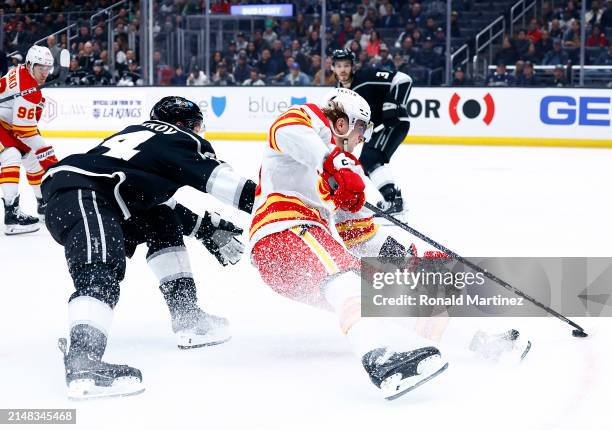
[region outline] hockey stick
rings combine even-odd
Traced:
[[[575,328],[571,334],[576,337],[586,337],[587,335],[583,328],[558,312],[540,302],[518,289],[482,268],[457,254],[429,237],[381,210],[367,201],[364,206],[373,212],[378,216],[384,218],[394,224],[406,231],[438,249],[468,267],[476,271],[481,273],[504,288],[527,300],[564,322]]]
[[[25,90],[7,97],[0,99],[0,104],[20,97],[23,97],[40,90],[44,88],[55,84],[65,79],[67,74],[70,61],[70,55],[67,49],[63,49],[60,54],[60,73],[57,78],[34,87]]]

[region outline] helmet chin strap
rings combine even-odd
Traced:
[[[350,128],[347,133],[343,134],[338,133],[334,125],[330,123],[333,135],[343,140],[343,149],[345,152],[349,152],[349,147],[348,145],[349,141],[348,137],[352,130]]]

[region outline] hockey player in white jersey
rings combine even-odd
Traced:
[[[366,198],[363,172],[358,161],[351,153],[357,144],[365,140],[370,128],[370,109],[366,101],[352,90],[338,88],[336,95],[324,106],[309,104],[291,107],[274,122],[269,133],[269,145],[264,154],[250,231],[251,257],[263,280],[279,294],[306,303],[334,310],[339,318],[340,325],[374,384],[381,389],[385,398],[395,398],[441,373],[447,366],[438,349],[414,333],[408,336],[412,347],[402,351],[393,351],[385,347],[380,340],[381,320],[361,317],[359,260],[347,250],[343,242],[344,238],[353,244],[371,239],[377,231],[370,214],[360,213]],[[336,211],[345,211],[344,220],[336,227],[335,215]]]
[[[57,162],[53,148],[44,141],[38,129],[38,122],[41,116],[45,101],[40,90],[0,103],[0,186],[3,190],[5,233],[9,235],[33,232],[39,229],[38,218],[24,214],[20,208],[18,186],[22,163],[26,169],[28,182],[32,185],[38,204],[38,216],[44,216],[44,206],[40,186],[42,178],[46,170]],[[53,69],[53,58],[49,49],[41,46],[32,46],[27,52],[25,64],[12,68],[0,81],[0,97],[10,96],[44,83]]]

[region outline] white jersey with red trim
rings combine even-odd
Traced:
[[[335,215],[336,210],[326,183],[320,177],[323,162],[334,147],[332,133],[329,122],[319,107],[313,104],[292,106],[277,118],[269,130],[268,145],[264,153],[256,195],[253,216],[249,234],[251,246],[265,236],[297,226],[308,225],[319,225],[348,246],[367,240],[375,234],[377,227],[374,222],[370,211],[363,210],[355,214],[339,210],[339,222],[336,226]]]
[[[45,101],[41,91],[36,91],[25,96],[13,99],[0,104],[0,126],[6,130],[13,136],[18,139],[31,149],[37,150],[45,146],[44,141],[40,135],[38,128],[38,122],[41,116]],[[7,74],[0,79],[0,99],[37,86],[38,84],[29,72],[25,65],[20,65],[10,69]]]
[[[292,106],[277,118],[269,130],[268,145],[264,153],[255,199],[253,216],[249,235],[252,245],[265,236],[300,225],[318,225],[331,232],[330,226],[334,209],[334,204],[320,176],[324,159],[333,149],[332,134],[328,121],[319,107],[313,104]]]

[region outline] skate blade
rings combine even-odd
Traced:
[[[419,364],[419,368],[420,374],[412,377],[402,379],[401,373],[394,374],[384,380],[381,384],[380,388],[385,399],[390,401],[396,399],[429,381],[440,374],[448,368],[448,363],[442,361],[441,357],[435,356]]]
[[[68,399],[73,400],[89,400],[106,398],[132,396],[144,392],[145,388],[141,381],[137,378],[131,377],[122,377],[116,379],[111,386],[96,386],[94,379],[78,379],[71,382],[68,387]]]
[[[231,339],[231,335],[228,330],[216,330],[218,331],[213,331],[204,335],[200,335],[187,331],[177,332],[177,345],[179,349],[191,349],[204,347],[218,345],[227,342]]]
[[[6,226],[5,229],[5,235],[16,235],[36,232],[36,231],[40,230],[40,225],[38,224],[33,224],[29,226]]]

